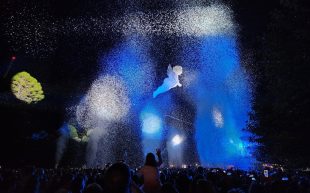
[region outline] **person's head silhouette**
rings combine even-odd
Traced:
[[[104,187],[107,192],[114,193],[125,193],[129,192],[130,186],[130,181],[131,179],[129,167],[124,163],[119,162],[114,164],[110,167],[108,169],[104,177],[105,185]]]
[[[146,166],[150,166],[157,167],[157,163],[155,157],[156,156],[152,153],[148,153],[146,157],[145,164]]]

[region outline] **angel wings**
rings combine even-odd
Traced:
[[[179,66],[177,65],[172,68],[170,64],[167,69],[167,73],[168,77],[164,79],[163,84],[159,87],[153,92],[153,98],[155,98],[160,94],[166,92],[171,89],[178,86],[179,87],[183,86],[182,85],[179,80],[179,77],[183,72],[182,66]]]

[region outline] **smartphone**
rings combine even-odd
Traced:
[[[282,181],[288,181],[288,177],[282,177]]]

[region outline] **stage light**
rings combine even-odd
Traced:
[[[187,167],[187,165],[186,164],[182,164],[181,168],[186,169]]]
[[[145,133],[150,134],[154,134],[160,131],[162,123],[160,118],[156,115],[152,113],[144,113],[142,116],[142,131]]]
[[[176,146],[182,143],[183,142],[183,138],[179,135],[175,135],[172,139],[172,143],[175,147]]]

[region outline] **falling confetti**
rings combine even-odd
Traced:
[[[48,55],[56,49],[56,38],[57,32],[60,28],[54,20],[48,14],[43,11],[39,12],[34,8],[27,8],[18,11],[8,17],[4,25],[5,33],[8,42],[14,51],[17,52],[21,50],[27,54],[42,57]]]
[[[221,128],[223,127],[224,123],[223,116],[221,112],[220,112],[218,108],[214,107],[212,113],[214,122],[216,127]]]
[[[125,36],[136,35],[140,35],[145,36],[149,35],[176,36],[190,36],[194,37],[201,36],[209,36],[223,34],[234,35],[235,27],[231,15],[231,11],[229,7],[222,5],[214,5],[206,7],[199,7],[195,6],[189,7],[181,7],[173,9],[141,12],[128,13],[123,16],[116,18],[108,18],[101,16],[80,17],[76,18],[72,17],[68,17],[61,19],[54,17],[43,9],[38,12],[38,8],[27,8],[17,11],[5,19],[4,30],[9,44],[15,52],[22,50],[27,54],[35,56],[44,57],[54,52],[57,48],[58,40],[68,37],[83,37],[88,41],[92,42],[93,46],[99,45],[111,32],[115,34],[121,34]]]
[[[127,96],[126,89],[119,77],[107,75],[96,80],[92,85],[85,98],[77,107],[76,115],[79,122],[83,126],[89,127],[91,125],[96,127],[99,122],[115,122],[119,121],[126,116],[128,112],[131,105],[129,100]]]

